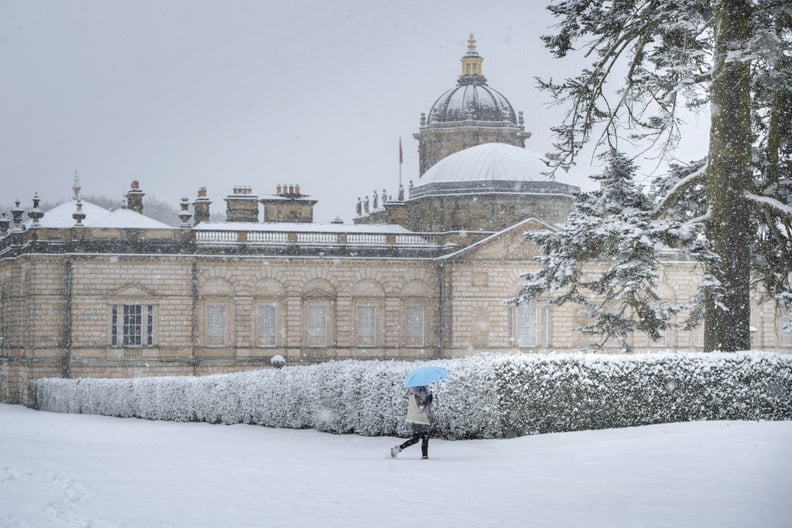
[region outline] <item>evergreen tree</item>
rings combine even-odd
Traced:
[[[601,337],[596,346],[601,346],[611,339],[618,339],[624,349],[629,349],[632,334],[640,331],[656,341],[674,322],[674,316],[684,309],[694,315],[698,313],[688,305],[673,306],[662,299],[656,293],[659,253],[670,250],[671,246],[693,248],[699,239],[697,225],[653,219],[654,204],[636,185],[634,179],[636,167],[625,155],[613,152],[609,156],[609,162],[603,174],[591,177],[600,183],[599,190],[578,194],[576,204],[567,221],[555,230],[529,232],[527,236],[539,247],[540,255],[536,258],[544,265],[539,271],[525,275],[526,283],[519,298],[549,294],[549,303],[559,305],[571,302],[581,305],[592,323],[578,329]]]
[[[674,218],[691,214],[705,225],[705,235],[717,259],[707,260],[713,280],[708,282],[705,322],[705,349],[737,350],[750,348],[750,296],[751,272],[764,283],[767,292],[782,302],[790,296],[789,274],[792,270],[791,195],[784,177],[790,170],[790,88],[792,81],[792,7],[787,0],[655,0],[614,2],[603,0],[558,0],[547,8],[561,20],[558,33],[542,38],[556,57],[564,57],[582,40],[593,63],[574,78],[559,84],[539,81],[541,86],[570,108],[564,122],[554,129],[559,138],[551,163],[556,167],[569,167],[594,132],[602,132],[596,144],[614,149],[625,135],[632,141],[650,140],[668,154],[680,139],[679,108],[684,104],[696,110],[709,103],[711,128],[707,160],[688,170],[675,168],[676,184],[655,186],[665,190],[654,215]],[[604,87],[623,69],[627,74],[614,96]],[[696,203],[695,214],[683,206]]]

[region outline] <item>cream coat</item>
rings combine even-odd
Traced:
[[[429,425],[430,424],[430,420],[425,410],[420,408],[414,395],[410,394],[408,398],[408,407],[406,419],[405,421],[409,423]]]

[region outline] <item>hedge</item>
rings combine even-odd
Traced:
[[[453,373],[447,380],[434,384],[436,424],[435,435],[451,439],[508,437],[532,434],[623,427],[696,420],[792,420],[792,355],[744,351],[739,353],[691,353],[632,355],[512,355],[488,354],[465,358],[416,363],[403,361],[335,361],[320,364],[199,377],[40,379],[32,383],[36,407],[41,410],[177,421],[198,421],[227,424],[244,423],[283,428],[313,428],[325,432],[404,436],[410,431],[404,420],[407,392],[401,381],[412,369],[428,364],[442,365]]]

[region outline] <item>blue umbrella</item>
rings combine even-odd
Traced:
[[[403,382],[405,387],[410,387],[425,386],[431,383],[445,379],[450,375],[449,371],[443,368],[435,366],[426,366],[415,370],[408,375]]]

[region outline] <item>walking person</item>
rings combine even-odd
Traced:
[[[401,444],[397,446],[392,447],[390,451],[391,457],[394,458],[404,449],[421,441],[422,459],[428,459],[428,449],[431,426],[434,420],[434,416],[432,404],[433,400],[433,396],[426,386],[412,387],[411,393],[408,397],[408,406],[407,415],[405,421],[410,423],[413,432],[412,437]]]

